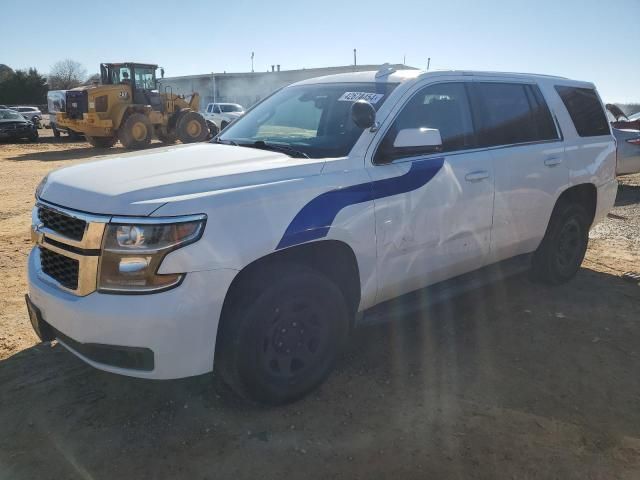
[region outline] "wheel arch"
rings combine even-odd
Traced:
[[[560,205],[567,203],[577,203],[584,206],[589,216],[590,225],[592,224],[595,217],[597,205],[597,187],[592,183],[583,183],[574,185],[564,190],[559,196],[553,210],[552,217]]]
[[[220,324],[224,321],[224,314],[236,298],[236,294],[247,280],[265,269],[273,268],[279,264],[294,264],[308,266],[326,276],[338,286],[345,296],[351,316],[354,317],[359,307],[361,294],[360,272],[355,254],[350,246],[344,242],[336,240],[321,240],[300,245],[274,252],[253,261],[240,270],[231,283],[224,299]]]

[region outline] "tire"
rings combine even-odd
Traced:
[[[201,142],[206,140],[209,134],[209,130],[203,117],[198,112],[189,111],[180,114],[177,122],[177,126],[176,130],[178,139],[183,143],[188,143]]]
[[[38,142],[39,136],[39,134],[37,130],[34,130],[33,134],[28,137],[29,141],[34,142]]]
[[[532,275],[535,280],[552,285],[565,283],[572,279],[578,271],[584,258],[588,243],[588,233],[590,224],[589,217],[585,209],[580,204],[560,203],[555,208],[543,239],[533,256],[532,263]]]
[[[94,147],[99,148],[112,148],[117,141],[117,137],[93,137],[85,134],[86,141]]]
[[[224,121],[222,122],[221,123],[221,131],[225,129],[229,124],[229,122]]]
[[[209,130],[209,137],[211,138],[215,136],[219,133],[219,130],[217,126],[212,122],[207,121],[207,126]]]
[[[307,267],[291,265],[282,265],[259,274],[238,286],[224,307],[216,351],[215,371],[234,392],[245,399],[273,405],[289,403],[305,395],[317,387],[330,372],[347,338],[349,329],[349,312],[343,295],[336,285],[323,275]]]
[[[53,134],[55,138],[60,138],[61,134],[59,130],[57,128],[53,127],[52,128]]]
[[[141,149],[147,147],[151,141],[153,130],[151,122],[146,115],[139,113],[133,113],[127,117],[121,126],[118,133],[118,137],[123,146],[128,149]]]

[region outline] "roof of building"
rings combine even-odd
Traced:
[[[247,72],[217,72],[199,74],[182,76],[166,77],[160,80],[175,80],[188,79],[205,78],[213,76],[236,77],[249,77],[261,75],[271,75],[299,73],[303,72],[315,76],[323,76],[343,72],[347,69],[353,69],[353,72],[368,71],[376,71],[384,65],[369,64],[367,65],[350,65],[344,66],[322,67],[307,68],[290,70],[263,71]],[[394,64],[390,66],[398,70],[418,70],[413,67],[401,64]]]

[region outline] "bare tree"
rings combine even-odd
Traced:
[[[49,88],[52,90],[70,89],[81,85],[86,76],[86,69],[78,62],[70,59],[66,59],[57,62],[53,65],[49,74]]]
[[[89,75],[83,85],[91,85],[95,83],[100,83],[101,79],[101,77],[99,73],[95,73],[90,75]]]

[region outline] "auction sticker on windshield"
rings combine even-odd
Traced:
[[[354,102],[358,100],[365,100],[372,104],[374,104],[384,97],[384,94],[373,93],[367,92],[345,92],[337,101],[345,101]]]

